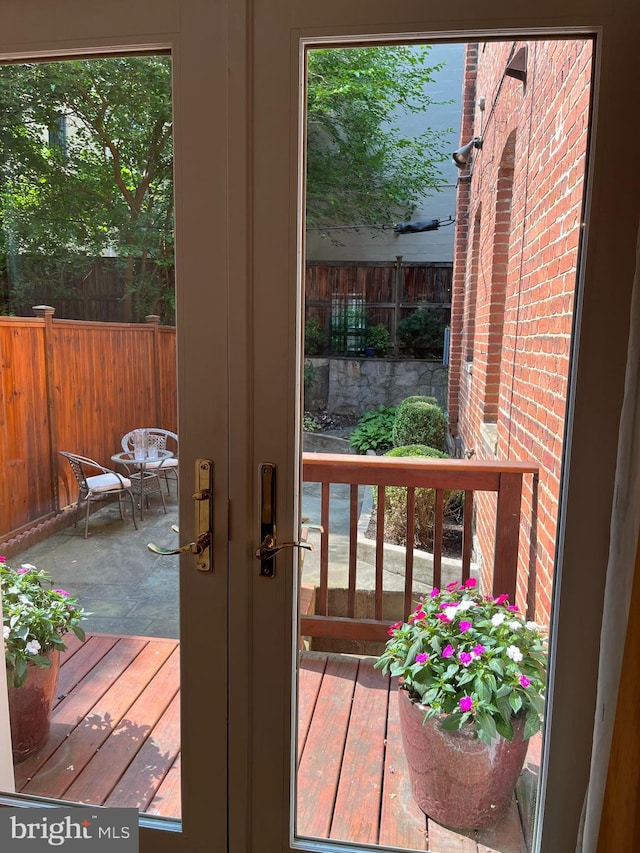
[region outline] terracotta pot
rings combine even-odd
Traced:
[[[524,719],[513,719],[514,739],[510,742],[500,736],[487,745],[479,741],[470,727],[451,732],[442,729],[440,720],[435,716],[423,724],[426,708],[412,701],[407,691],[401,688],[398,693],[400,722],[404,749],[408,764],[413,796],[422,811],[436,822],[455,829],[479,829],[497,822],[505,813],[524,763],[529,741],[523,739]]]
[[[59,671],[59,651],[52,651],[47,655],[51,661],[51,667],[39,667],[34,664],[29,664],[26,680],[20,687],[13,687],[9,679],[8,698],[14,763],[20,763],[40,747],[46,740],[50,731],[51,709],[56,690]]]

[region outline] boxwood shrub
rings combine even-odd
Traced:
[[[446,417],[433,397],[410,397],[402,401],[397,410],[392,432],[392,439],[395,447],[402,447],[410,445],[423,445],[443,451],[447,450],[446,437]]]

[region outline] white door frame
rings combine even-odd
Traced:
[[[250,469],[254,474],[262,460],[278,464],[280,534],[286,541],[296,534],[299,467],[294,458],[296,429],[295,408],[301,398],[296,384],[301,334],[296,318],[303,244],[298,213],[301,133],[298,111],[300,83],[299,39],[416,34],[470,37],[491,33],[506,39],[534,35],[596,33],[597,52],[590,178],[587,189],[589,239],[582,257],[582,276],[574,310],[581,327],[575,342],[569,409],[554,609],[561,617],[551,645],[555,674],[551,682],[539,841],[543,853],[574,849],[589,772],[604,578],[607,560],[616,452],[627,348],[626,335],[634,270],[640,194],[639,176],[618,154],[622,141],[639,139],[640,127],[635,104],[640,93],[631,34],[638,31],[638,15],[631,1],[540,0],[535,9],[516,7],[506,0],[438,5],[412,0],[394,5],[382,0],[328,0],[317,5],[298,0],[254,0],[252,27],[253,112],[251,117],[253,213],[251,219],[254,322],[251,336],[255,359],[252,387],[255,428]],[[266,582],[251,571],[252,643],[240,621],[247,578],[231,579],[231,645],[246,654],[251,700],[249,727],[254,762],[248,785],[231,785],[231,825],[247,813],[255,830],[249,849],[232,843],[233,852],[267,853],[290,850],[290,832],[292,656],[295,650],[289,621],[294,597],[293,557],[281,554],[277,579]],[[274,376],[262,353],[274,352],[282,369]],[[271,431],[258,428],[261,413],[270,411]],[[329,849],[329,843],[301,843],[305,849]],[[598,447],[597,488],[594,479],[594,441]],[[257,528],[255,499],[247,504]],[[601,343],[607,341],[605,372]]]
[[[214,573],[198,573],[191,555],[182,555],[180,570],[182,757],[183,803],[181,824],[141,817],[141,851],[193,852],[202,849],[224,850],[227,846],[227,605],[228,357],[227,346],[228,236],[227,133],[228,113],[228,32],[234,29],[234,11],[227,8],[227,0],[112,0],[108,3],[69,0],[1,0],[0,59],[61,58],[86,54],[168,49],[172,52],[174,117],[178,379],[178,415],[180,438],[180,540],[185,543],[194,540],[194,471],[196,458],[211,458],[215,465]]]

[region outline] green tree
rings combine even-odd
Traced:
[[[64,292],[65,271],[82,271],[103,254],[113,254],[122,266],[128,319],[139,319],[147,313],[159,313],[165,320],[173,315],[173,214],[171,73],[170,58],[162,56],[142,56],[0,66],[0,104],[4,113],[1,147],[1,185],[2,249],[12,260],[18,274],[12,277],[11,300],[23,303],[43,275]]]
[[[311,50],[308,56],[307,138],[307,226],[329,233],[332,226],[361,224],[381,227],[410,216],[419,200],[435,191],[442,178],[437,164],[448,158],[444,150],[450,131],[437,132],[428,127],[429,110],[437,104],[428,94],[428,87],[444,64],[428,65],[430,46],[390,46]],[[398,121],[406,113],[424,113],[426,128],[419,136],[410,139],[401,133]]]

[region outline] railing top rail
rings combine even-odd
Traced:
[[[303,457],[303,479],[308,482],[351,483],[365,485],[405,486],[492,491],[499,490],[502,475],[538,474],[539,466],[532,462],[523,462],[420,458],[412,457],[388,457],[304,452]]]

